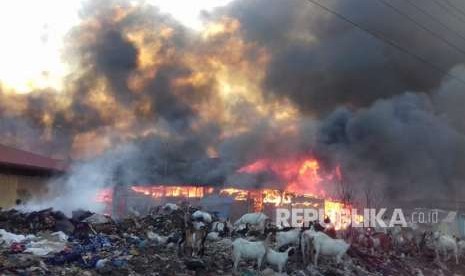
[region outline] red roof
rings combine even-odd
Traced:
[[[46,170],[53,171],[65,171],[67,166],[65,161],[61,160],[54,159],[33,153],[1,145],[0,144],[0,165],[6,165],[25,168]]]

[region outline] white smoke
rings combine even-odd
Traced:
[[[128,144],[117,148],[102,155],[95,159],[85,162],[74,164],[66,175],[52,181],[48,185],[48,193],[46,197],[36,198],[28,202],[18,209],[29,211],[39,210],[52,207],[63,212],[67,215],[71,215],[72,211],[79,209],[84,209],[99,213],[103,212],[105,205],[96,201],[96,197],[101,190],[105,188],[112,188],[115,184],[115,175],[118,168],[124,168],[125,162],[131,162],[132,159],[139,154],[139,149],[132,144]]]

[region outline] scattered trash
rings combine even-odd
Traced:
[[[1,244],[8,246],[12,245],[14,243],[20,243],[26,240],[27,239],[32,239],[36,237],[32,235],[28,235],[26,236],[24,235],[11,233],[3,229],[0,229],[0,238]]]
[[[81,221],[86,222],[92,224],[101,224],[108,223],[112,220],[110,218],[104,215],[98,214],[94,214],[88,217]]]
[[[0,275],[166,275],[232,275],[233,267],[231,251],[233,241],[236,237],[222,236],[217,232],[210,232],[205,238],[204,254],[195,257],[180,253],[178,243],[187,237],[183,219],[189,217],[198,222],[202,222],[204,227],[211,227],[210,221],[216,218],[200,210],[193,217],[194,208],[188,216],[184,215],[182,208],[175,205],[169,205],[170,212],[154,212],[144,217],[133,217],[115,221],[111,217],[80,210],[73,213],[73,218],[68,218],[61,213],[50,209],[29,213],[22,213],[15,210],[0,211]],[[322,257],[316,268],[309,259],[304,266],[300,250],[290,256],[283,273],[278,273],[275,267],[264,262],[259,273],[255,262],[241,261],[237,275],[264,275],[268,276],[287,275],[299,276],[320,275],[365,275],[369,276],[388,275],[447,275],[460,274],[465,268],[462,264],[435,261],[434,250],[423,249],[421,253],[411,254],[407,251],[402,258],[402,253],[394,252],[378,252],[354,242],[349,250],[347,259],[338,264],[331,258]],[[59,225],[66,225],[66,229],[57,231]],[[261,239],[261,237],[246,236],[250,239]],[[276,244],[269,245],[276,249]]]
[[[45,256],[51,253],[57,253],[63,251],[67,245],[63,242],[58,242],[46,240],[45,239],[36,242],[32,241],[25,246],[27,248],[23,251],[26,253],[30,253],[34,255],[41,256]]]

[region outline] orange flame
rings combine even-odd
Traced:
[[[131,190],[137,193],[141,193],[145,195],[150,196],[154,198],[171,197],[196,198],[200,198],[204,197],[204,195],[213,193],[213,188],[207,187],[185,186],[132,186]]]
[[[282,190],[265,188],[251,189],[244,189],[229,187],[215,190],[212,186],[167,186],[163,185],[149,186],[131,186],[133,192],[154,198],[162,198],[166,197],[177,198],[194,198],[199,199],[211,194],[222,196],[230,197],[237,201],[248,201],[253,210],[257,212],[264,210],[266,205],[272,205],[277,207],[284,206],[296,208],[324,208],[325,216],[329,217],[331,221],[336,222],[335,225],[336,230],[343,229],[348,226],[352,217],[350,212],[351,206],[338,201],[333,200],[325,195],[324,184],[333,181],[342,179],[341,169],[338,165],[333,172],[327,173],[322,172],[320,164],[316,158],[305,158],[297,160],[284,160],[272,161],[269,159],[261,159],[239,169],[237,173],[252,173],[271,172],[278,176],[280,180],[285,181],[285,188]],[[111,192],[106,190],[99,193],[98,199],[102,202],[111,202]],[[359,215],[356,219],[360,222],[363,221],[363,217]]]
[[[112,203],[113,191],[111,188],[105,188],[100,190],[99,190],[96,196],[95,201],[99,203]]]
[[[243,167],[238,170],[239,173],[249,173],[251,174],[265,172],[271,172],[278,176],[278,178],[286,183],[286,191],[293,193],[314,196],[318,196],[327,197],[323,186],[324,182],[334,179],[334,174],[338,177],[339,169],[333,173],[327,174],[322,173],[320,169],[320,165],[317,159],[312,157],[307,158],[294,160],[279,160],[273,161],[269,159],[261,159]]]

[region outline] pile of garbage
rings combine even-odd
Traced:
[[[207,242],[204,255],[195,257],[179,254],[177,244],[183,232],[183,221],[185,214],[178,210],[167,212],[154,212],[144,217],[131,217],[115,221],[111,217],[86,211],[78,210],[69,217],[58,211],[51,209],[36,212],[24,213],[14,210],[0,211],[0,275],[233,275],[233,266],[231,252],[231,245],[234,238],[229,236],[223,237]],[[391,254],[371,253],[353,246],[350,256],[344,263],[337,264],[330,259],[324,260],[316,267],[311,264],[305,265],[298,251],[290,258],[286,268],[286,273],[280,274],[265,265],[259,273],[254,262],[246,261],[241,264],[239,275],[416,275],[458,275],[457,271],[465,272],[464,265],[452,266],[434,262],[434,256],[425,255],[417,256],[398,256]]]
[[[176,250],[176,241],[181,234],[183,218],[183,214],[179,212],[161,213],[140,217],[131,217],[115,221],[111,217],[82,210],[74,212],[71,218],[65,216],[62,212],[51,209],[46,209],[37,212],[25,213],[15,210],[0,211],[0,275],[53,275],[57,274],[64,275],[119,275],[193,275],[199,270],[216,275],[224,273],[221,269],[230,267],[230,243],[220,244],[209,250],[210,257],[200,259],[185,257],[178,257]],[[168,236],[175,238],[169,244],[164,239]]]

